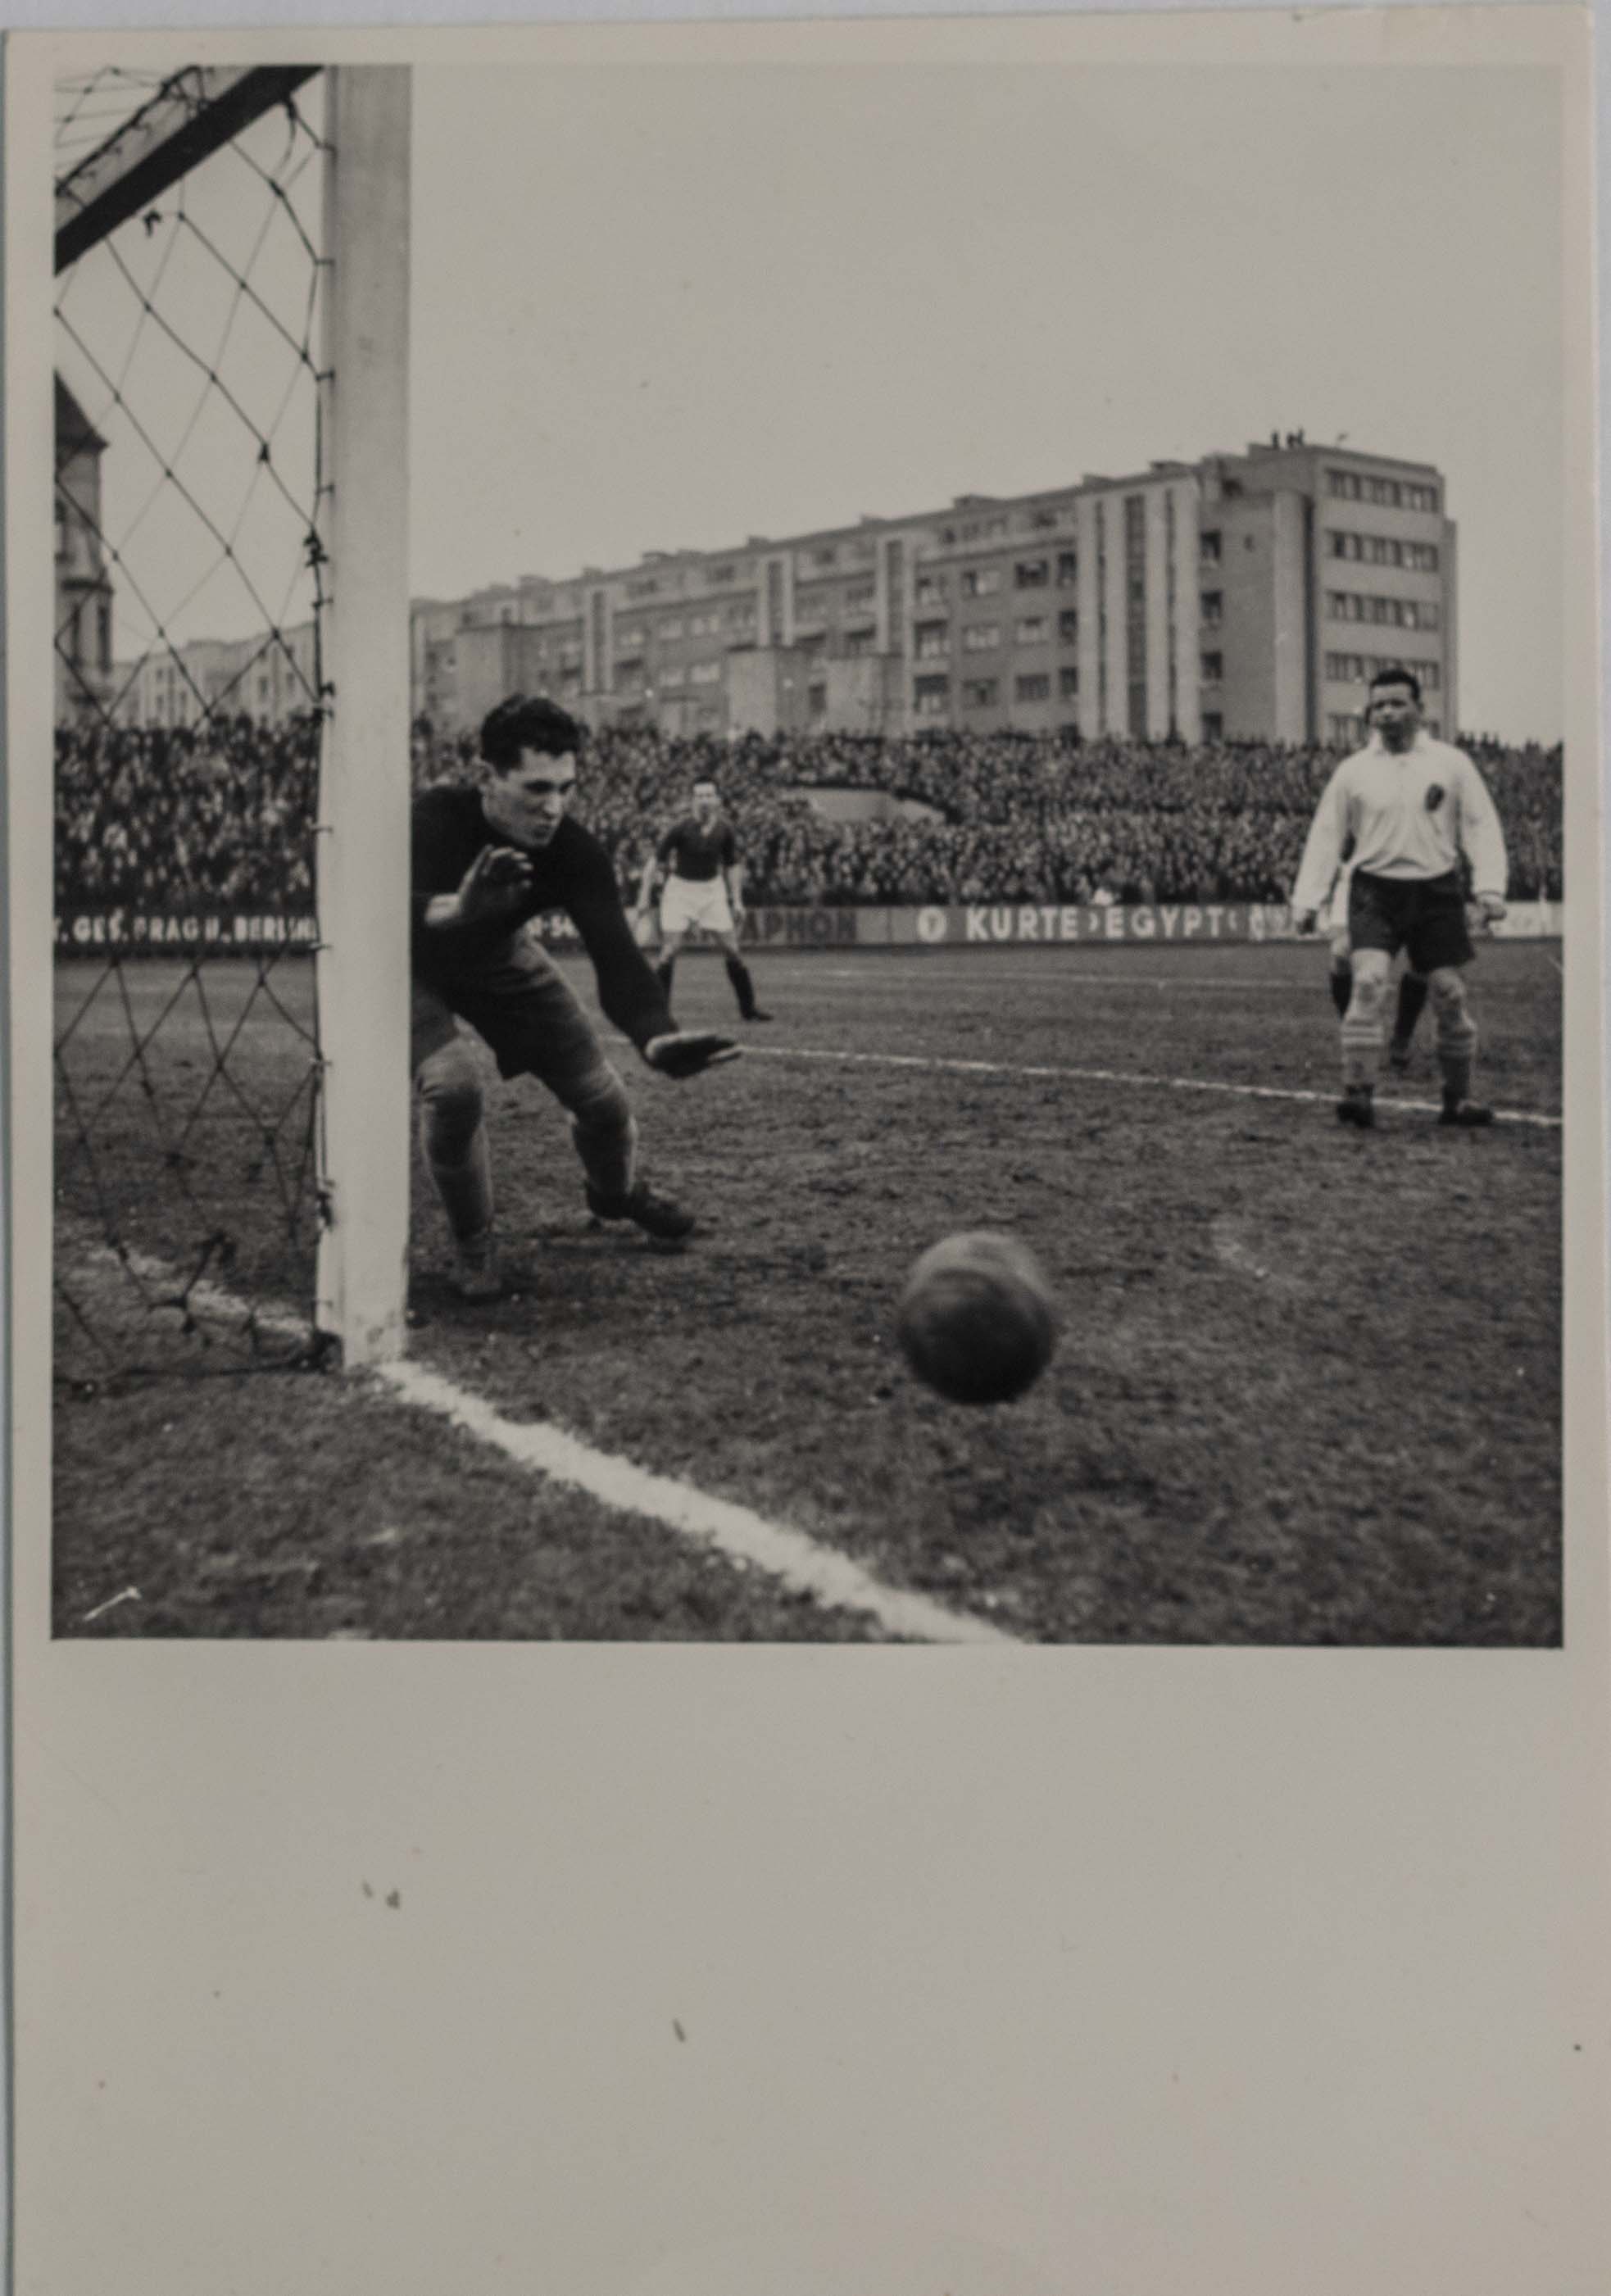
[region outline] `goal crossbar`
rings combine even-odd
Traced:
[[[54,267],[58,275],[143,207],[160,197],[176,182],[316,75],[318,66],[226,68],[193,67],[177,75],[57,183],[55,193]]]

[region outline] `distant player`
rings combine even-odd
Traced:
[[[1306,843],[1291,906],[1299,934],[1312,932],[1345,852],[1351,856],[1348,915],[1352,989],[1341,1026],[1344,1088],[1338,1119],[1365,1128],[1374,1124],[1374,1081],[1380,1057],[1387,987],[1393,957],[1403,947],[1413,970],[1426,978],[1434,1010],[1443,1089],[1440,1124],[1467,1127],[1491,1124],[1493,1112],[1469,1097],[1477,1033],[1468,1008],[1461,971],[1473,959],[1459,864],[1469,862],[1475,902],[1488,923],[1504,916],[1508,864],[1501,825],[1486,785],[1466,753],[1426,734],[1420,725],[1421,687],[1411,671],[1397,668],[1378,672],[1369,689],[1370,742],[1337,766],[1320,800]]]
[[[1332,999],[1340,1020],[1346,1013],[1352,991],[1352,948],[1347,919],[1351,865],[1344,864],[1320,921],[1320,930],[1328,934],[1330,947],[1329,983]],[[1388,1064],[1400,1074],[1409,1068],[1413,1037],[1428,994],[1426,978],[1408,964],[1399,979],[1395,1021],[1388,1046]]]
[[[529,929],[529,920],[549,911],[569,914],[593,963],[602,1009],[659,1073],[683,1079],[737,1054],[728,1037],[677,1032],[662,989],[633,939],[604,848],[564,811],[575,784],[584,729],[552,702],[514,696],[497,706],[481,727],[481,754],[493,773],[486,787],[440,786],[423,791],[413,806],[411,1067],[420,1106],[423,1150],[456,1242],[457,1289],[473,1300],[498,1296],[491,1164],[477,1061],[457,1022],[465,1021],[490,1046],[504,1078],[529,1072],[545,1084],[568,1111],[590,1210],[602,1220],[630,1220],[656,1240],[678,1241],[695,1227],[694,1216],[649,1188],[637,1172],[637,1128],[624,1086],[573,992]]]
[[[693,783],[691,812],[665,833],[644,872],[638,898],[638,916],[647,918],[657,881],[662,883],[660,914],[661,955],[656,971],[668,998],[670,993],[676,958],[690,930],[698,925],[711,933],[723,951],[727,972],[743,1020],[766,1023],[772,1017],[758,1006],[751,974],[738,953],[737,928],[744,915],[743,873],[732,826],[722,816],[716,782],[706,777]]]

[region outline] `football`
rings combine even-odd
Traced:
[[[938,1394],[953,1402],[982,1405],[1008,1401],[1023,1394],[1048,1366],[1056,1345],[1057,1317],[1049,1285],[1032,1252],[1013,1237],[984,1231],[951,1235],[927,1250],[913,1266],[900,1300],[895,1329],[912,1371]]]

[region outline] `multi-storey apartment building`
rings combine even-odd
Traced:
[[[962,496],[943,511],[770,540],[754,536],[731,551],[652,554],[634,567],[498,586],[453,605],[432,601],[415,609],[415,707],[447,730],[473,727],[496,700],[514,690],[547,692],[594,723],[649,723],[666,732],[1026,727],[1144,740],[1343,740],[1358,730],[1368,679],[1383,662],[1412,662],[1422,677],[1431,724],[1457,727],[1455,531],[1435,468],[1344,447],[1312,447],[1297,432],[1246,449],[1009,498]]]
[[[59,374],[54,379],[54,703],[57,718],[67,719],[100,709],[111,688],[112,594],[102,537],[102,460],[106,446]]]
[[[318,687],[314,623],[310,619],[281,632],[270,640],[260,635],[233,640],[201,638],[178,645],[155,648],[139,660],[119,665],[111,676],[111,704],[117,722],[136,726],[194,726],[210,716],[247,717],[260,724],[277,725],[309,709]]]

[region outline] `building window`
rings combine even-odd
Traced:
[[[1055,509],[1043,507],[1033,510],[1027,521],[1032,531],[1055,528],[1057,522],[1058,513]]]
[[[1061,611],[1058,616],[1058,637],[1060,642],[1065,644],[1077,643],[1079,635],[1079,615],[1076,608]]]
[[[1015,625],[1015,642],[1020,644],[1035,644],[1046,643],[1049,634],[1049,619],[1044,615],[1020,617]]]
[[[1218,565],[1221,560],[1221,536],[1218,530],[1205,530],[1199,537],[1199,562],[1209,565]]]
[[[1058,553],[1056,563],[1056,578],[1058,586],[1077,586],[1079,574],[1079,555],[1076,550],[1067,550]]]
[[[821,719],[826,713],[826,683],[812,683],[807,688],[807,705],[810,717],[814,719]]]
[[[1223,615],[1223,592],[1214,591],[1202,593],[1200,602],[1200,619],[1204,627],[1217,627],[1221,626]]]
[[[1217,652],[1203,652],[1200,659],[1200,676],[1204,685],[1217,685],[1222,681],[1223,672],[1223,655]]]
[[[716,660],[706,660],[692,664],[689,673],[690,682],[696,685],[707,685],[719,682],[721,676],[721,663]]]
[[[972,708],[984,708],[995,706],[999,699],[999,683],[996,678],[964,681],[963,698],[966,706]]]
[[[995,650],[1000,644],[1000,625],[991,623],[966,626],[962,632],[962,647],[965,652],[974,652]]]
[[[686,684],[686,673],[683,666],[677,664],[665,664],[659,672],[659,681],[662,687],[667,690],[679,689]]]
[[[1015,586],[1019,590],[1046,586],[1049,579],[1049,562],[1046,558],[1018,562],[1015,569]]]
[[[679,616],[664,619],[657,627],[656,636],[662,643],[682,637],[684,631],[684,621]]]
[[[874,650],[875,632],[869,627],[845,631],[843,639],[844,650],[847,658],[858,658],[870,655]]]
[[[815,550],[811,554],[811,563],[819,568],[832,567],[836,563],[837,556],[836,551],[832,545]]]
[[[920,717],[945,716],[949,709],[949,676],[930,675],[916,677],[914,685],[914,713]]]
[[[948,594],[948,578],[944,573],[918,575],[916,584],[916,603],[921,605],[944,603]]]
[[[848,585],[844,593],[843,602],[846,606],[871,603],[875,596],[875,585],[873,581],[859,580]]]
[[[1080,684],[1078,666],[1065,665],[1060,668],[1058,675],[1058,688],[1060,696],[1066,699],[1078,695]]]
[[[1202,728],[1204,739],[1210,742],[1216,742],[1223,739],[1223,718],[1220,712],[1204,712],[1202,718]]]
[[[999,568],[966,570],[961,576],[961,594],[966,597],[976,598],[994,594],[999,590],[1001,576]]]
[[[1015,700],[1023,702],[1035,702],[1048,700],[1050,696],[1050,681],[1048,674],[1031,674],[1017,676],[1015,682]]]
[[[925,660],[944,658],[949,652],[949,624],[944,621],[933,621],[916,625],[915,642],[916,658]]]

